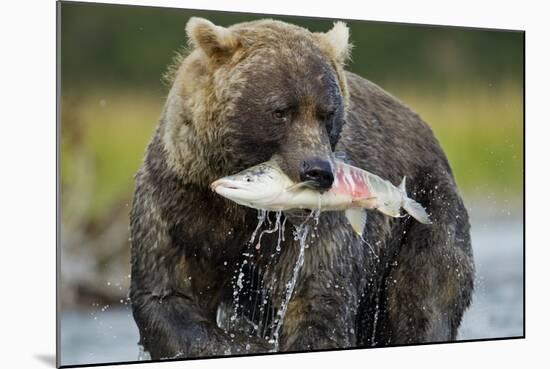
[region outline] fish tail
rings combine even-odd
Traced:
[[[431,219],[430,221],[429,216],[424,208],[416,201],[409,198],[406,198],[404,201],[403,208],[414,218],[421,223],[426,224],[432,224]]]
[[[404,210],[414,218],[421,223],[426,224],[432,224],[431,219],[430,221],[429,216],[423,206],[414,200],[408,197],[406,193],[406,177],[404,177],[400,185],[399,184],[399,189],[403,196],[403,204],[402,206]]]
[[[399,191],[406,197],[407,197],[406,190],[406,176],[404,176],[401,183],[400,183],[399,187]]]

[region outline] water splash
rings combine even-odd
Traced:
[[[265,269],[259,268],[258,273],[259,283],[258,281],[259,287],[257,291],[252,313],[252,321],[254,321],[254,317],[256,317],[256,309],[258,308],[258,323],[254,325],[254,331],[255,335],[261,338],[269,339],[268,333],[270,329],[272,329],[268,323],[274,319],[272,315],[274,309],[271,304],[271,288],[266,288],[263,276],[268,275],[272,264],[275,258],[281,251],[281,245],[285,240],[286,223],[289,218],[285,217],[281,220],[282,212],[277,212],[276,217],[276,225],[275,229],[278,230],[278,235],[277,242],[274,253],[269,256],[269,260],[265,266]],[[260,240],[258,242],[257,249],[259,248]],[[275,231],[273,230],[268,233],[272,233]],[[258,299],[260,300],[258,304]]]
[[[295,266],[294,265],[292,276],[290,280],[286,285],[286,292],[283,300],[277,312],[276,318],[274,322],[275,327],[272,339],[268,341],[274,345],[274,351],[279,351],[279,336],[280,332],[288,307],[288,306],[296,285],[300,270],[304,263],[304,258],[307,238],[310,228],[308,224],[307,225],[308,220],[315,216],[319,217],[312,212],[300,226],[295,227],[294,234],[294,239],[299,242],[300,247],[298,257]]]
[[[374,250],[373,246],[362,236],[364,235],[359,235],[359,237],[362,242],[362,243],[366,244],[369,248],[372,254],[375,258],[375,261],[379,261],[379,257],[378,253]]]
[[[273,228],[264,230],[260,233],[256,247],[256,249],[260,249],[261,241],[262,237],[266,234],[271,234],[280,230],[281,226],[281,220],[282,212],[277,210],[276,214],[276,218],[275,225]],[[269,218],[268,218],[270,226],[272,224]],[[280,237],[280,231],[279,233],[279,239]]]
[[[232,283],[233,289],[231,310],[232,312],[229,318],[229,324],[223,324],[226,329],[234,329],[236,325],[240,306],[239,302],[241,293],[244,287],[243,281],[244,275],[244,269],[248,263],[248,259],[251,259],[253,255],[251,248],[256,238],[257,234],[267,219],[269,220],[269,211],[259,209],[257,218],[258,222],[248,242],[249,247],[243,255],[245,258],[242,262],[239,268],[235,271],[236,273],[233,277],[233,281]],[[260,234],[260,240],[263,233]],[[221,327],[220,322],[217,324]]]
[[[263,338],[275,346],[273,351],[279,351],[279,337],[290,300],[295,290],[301,268],[304,264],[305,250],[308,246],[306,241],[311,229],[308,223],[311,219],[315,219],[314,230],[318,228],[320,212],[320,208],[310,212],[303,222],[298,226],[294,226],[294,240],[298,241],[299,247],[298,257],[294,266],[290,280],[286,283],[284,295],[278,310],[274,305],[272,295],[273,291],[269,283],[277,283],[276,277],[266,285],[264,280],[261,276],[269,275],[269,270],[276,257],[280,253],[282,244],[285,240],[285,233],[287,218],[279,211],[275,213],[274,220],[270,219],[269,212],[261,210],[258,213],[258,223],[248,243],[249,247],[247,252],[243,253],[244,259],[233,277],[233,298],[227,315],[218,317],[218,326],[223,327],[229,331],[238,331],[242,320],[248,320],[250,329],[247,334]],[[254,254],[252,249],[254,245],[256,250],[260,249],[263,236],[277,233],[277,241],[275,249],[269,256],[269,262],[263,267],[256,270],[253,259]],[[240,304],[242,291],[248,284],[257,286],[255,300],[251,311],[252,319],[245,318],[245,312]],[[253,284],[254,275],[249,276],[250,281],[246,280],[245,271],[247,267],[252,274],[258,273],[259,283]],[[261,230],[263,225],[267,225],[267,229]]]
[[[366,234],[367,230],[365,228],[362,235],[361,233],[359,236],[359,238],[362,242],[364,244],[368,246],[372,255],[374,256],[376,262],[379,262],[380,259],[378,254],[375,250],[373,246],[366,240],[367,232]],[[366,219],[368,219],[368,211],[366,214]]]
[[[150,353],[144,349],[144,347],[140,344],[138,344],[138,352],[137,361],[150,361],[151,359]]]
[[[377,325],[379,316],[379,310],[378,295],[376,298],[376,303],[374,315],[373,327],[371,339],[371,345],[373,348],[377,344],[375,340],[376,336]]]
[[[281,242],[284,242],[285,240],[285,230],[286,222],[288,218],[286,217],[285,217],[282,223],[280,229],[279,227],[279,232],[278,239],[276,247],[276,252],[280,252],[281,250]]]
[[[249,241],[249,244],[253,244],[257,233],[265,221],[268,214],[268,211],[264,210],[258,210],[258,223],[254,231],[253,232],[251,237]]]
[[[244,274],[243,269],[248,264],[248,260],[244,259],[239,268],[237,275],[232,278],[236,281],[233,284],[233,294],[232,313],[230,317],[230,322],[231,328],[234,328],[235,322],[236,322],[239,310],[239,304],[240,294],[244,288],[243,281]],[[250,257],[250,254],[244,253],[245,257]]]
[[[278,238],[276,252],[270,256],[273,258],[280,250],[280,245],[284,238],[284,234],[286,222],[286,217],[281,222],[282,214],[281,210],[275,213],[275,225],[269,217],[269,212],[265,210],[258,210],[258,223],[249,241],[248,253],[242,253],[245,258],[242,262],[233,279],[233,298],[231,311],[232,311],[229,321],[229,327],[231,330],[235,329],[238,322],[241,294],[244,288],[244,284],[245,276],[244,269],[248,264],[250,273],[256,267],[252,261],[253,255],[251,247],[256,242],[256,250],[260,249],[262,239],[264,235],[278,232]],[[259,234],[257,242],[256,237],[261,228],[266,222],[270,228],[262,230]],[[253,330],[257,335],[259,326],[252,323]],[[241,320],[244,319],[244,312],[241,308]],[[265,298],[261,297],[265,306]],[[260,308],[260,313],[263,313],[263,309]],[[248,280],[252,281],[252,275]],[[255,316],[255,307],[253,313]]]

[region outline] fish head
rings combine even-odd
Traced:
[[[290,180],[275,162],[265,162],[242,171],[236,174],[221,178],[211,184],[212,190],[222,196],[239,204],[257,209],[272,210],[282,210],[277,207],[276,201],[289,185]]]

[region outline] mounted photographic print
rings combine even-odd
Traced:
[[[320,351],[524,337],[524,32],[337,19],[70,2],[62,2],[58,5],[58,366],[69,366]]]

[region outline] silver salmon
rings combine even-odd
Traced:
[[[417,202],[407,196],[405,186],[405,176],[399,186],[395,186],[390,182],[372,173],[345,163],[339,160],[335,160],[335,177],[332,187],[327,191],[321,192],[311,187],[308,182],[294,183],[280,168],[275,162],[267,162],[254,166],[234,175],[228,176],[217,180],[211,184],[211,189],[220,195],[241,205],[257,209],[273,211],[282,211],[294,209],[307,209],[325,211],[344,211],[349,222],[356,233],[362,234],[366,221],[366,214],[365,209],[374,209],[386,215],[393,217],[401,217],[400,209],[404,209],[409,214],[418,221],[424,224],[432,224],[425,209]]]

